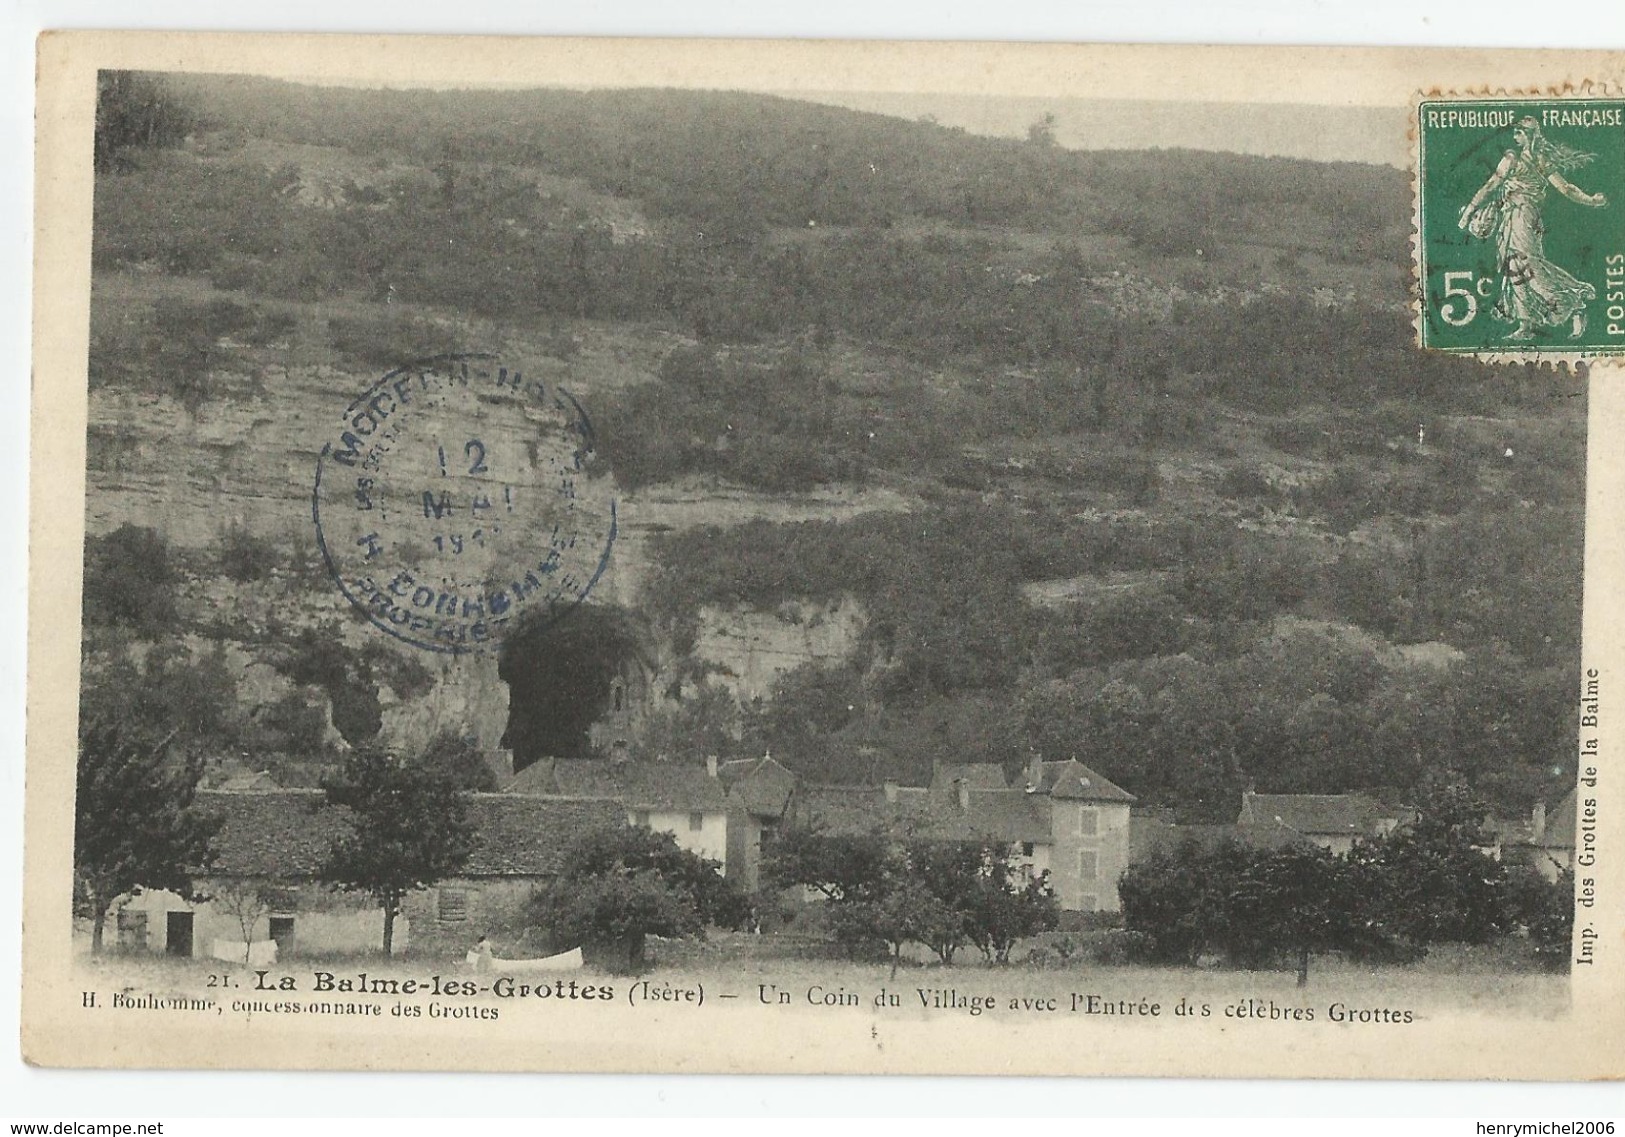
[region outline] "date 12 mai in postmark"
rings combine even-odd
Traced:
[[[616,533],[616,503],[607,481],[592,478],[593,430],[579,403],[564,389],[549,387],[487,356],[470,354],[435,358],[390,372],[350,403],[321,454],[313,503],[318,542],[334,580],[351,602],[376,626],[403,641],[433,651],[458,653],[491,649],[521,614],[549,620],[582,603],[605,570]]]
[[[1501,358],[1556,361],[1625,354],[1625,124],[1625,98],[1554,98],[1422,99],[1416,115],[1416,274],[1419,334],[1423,348]]]

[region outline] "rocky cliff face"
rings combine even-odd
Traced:
[[[269,705],[287,694],[292,685],[266,662],[268,632],[320,628],[352,648],[408,654],[432,674],[428,689],[402,694],[382,684],[383,744],[410,751],[447,728],[475,738],[482,749],[497,749],[507,721],[508,692],[492,652],[456,656],[425,651],[386,636],[352,609],[329,577],[317,551],[311,497],[320,452],[350,399],[372,380],[364,372],[321,365],[268,367],[210,376],[219,394],[191,410],[174,399],[114,387],[95,390],[90,401],[86,522],[88,534],[104,534],[126,523],[157,529],[186,570],[181,609],[198,652],[223,641],[245,711]],[[652,567],[652,542],[657,534],[699,525],[840,518],[875,509],[908,509],[912,503],[893,492],[831,488],[816,494],[779,497],[697,482],[618,497],[619,536],[592,599],[636,608]],[[850,602],[836,605],[789,604],[774,612],[707,609],[702,615],[696,656],[720,668],[719,678],[745,699],[768,695],[777,674],[805,662],[832,663],[846,657],[862,628],[862,612]],[[220,552],[234,529],[266,542],[273,562],[249,581],[233,579],[222,567]],[[583,398],[590,401],[593,372],[613,366],[611,360],[591,360],[584,368]],[[655,656],[671,666],[670,652],[656,645]]]

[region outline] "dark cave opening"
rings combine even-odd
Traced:
[[[509,685],[509,717],[501,745],[511,750],[516,773],[546,758],[576,759],[594,757],[590,728],[609,711],[617,677],[639,660],[643,639],[628,611],[614,606],[588,603],[562,616],[547,612],[524,621],[504,638],[498,661],[499,677]]]

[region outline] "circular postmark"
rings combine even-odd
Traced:
[[[547,619],[560,617],[584,601],[607,567],[616,532],[616,504],[609,479],[588,477],[595,446],[591,425],[581,405],[565,390],[525,376],[488,354],[456,354],[429,359],[393,370],[348,405],[321,450],[312,501],[317,541],[332,578],[351,603],[382,631],[425,650],[459,653],[491,649],[520,617]]]

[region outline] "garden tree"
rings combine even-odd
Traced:
[[[1317,846],[1294,843],[1275,849],[1258,851],[1243,868],[1231,891],[1225,919],[1224,943],[1232,959],[1253,967],[1266,965],[1272,957],[1285,953],[1295,960],[1298,986],[1307,986],[1311,954],[1346,948],[1361,917],[1365,899],[1359,892],[1348,862]]]
[[[1572,948],[1574,910],[1574,873],[1565,867],[1555,881],[1548,881],[1532,868],[1520,866],[1508,870],[1509,909],[1512,919],[1523,927],[1534,944],[1536,957],[1549,968],[1560,969],[1568,965]]]
[[[168,544],[154,529],[126,524],[106,535],[89,537],[85,543],[84,616],[87,624],[125,628],[142,637],[153,638],[173,631],[177,616],[175,589],[180,577],[170,558]]]
[[[1417,818],[1373,844],[1382,887],[1381,907],[1387,912],[1396,931],[1420,949],[1439,942],[1484,943],[1506,930],[1509,920],[1505,866],[1479,850],[1493,843],[1482,827],[1483,805],[1460,781],[1432,786],[1419,805]]]
[[[920,882],[941,904],[941,910],[929,927],[931,938],[923,941],[944,964],[952,964],[956,950],[971,938],[971,913],[977,908],[983,872],[983,847],[979,842],[917,840],[909,842],[900,852],[907,878]]]
[[[963,916],[941,900],[900,855],[890,859],[873,893],[862,898],[840,902],[833,906],[830,916],[837,940],[855,950],[871,943],[885,944],[891,964],[890,976],[895,979],[903,947],[912,941],[932,947],[962,934]]]
[[[1225,841],[1209,849],[1194,841],[1185,841],[1173,847],[1161,849],[1148,858],[1130,866],[1118,884],[1125,927],[1143,938],[1146,954],[1154,961],[1194,964],[1200,955],[1218,946],[1228,925],[1230,900],[1241,877],[1253,860],[1252,850],[1236,841]]]
[[[212,885],[209,898],[215,905],[237,922],[242,936],[245,963],[249,963],[253,940],[253,933],[260,919],[271,914],[274,899],[272,889],[262,882],[236,878]]]
[[[889,855],[889,838],[882,834],[832,834],[796,825],[781,832],[764,852],[762,875],[771,887],[779,889],[803,887],[816,889],[831,901],[842,902],[871,898],[879,888]]]
[[[749,921],[752,908],[735,883],[722,876],[719,863],[680,848],[671,834],[637,827],[590,832],[574,843],[566,853],[556,882],[537,903],[534,916],[556,945],[584,943],[611,950],[629,972],[642,966],[646,936],[682,937],[698,934],[708,926],[739,928]]]
[[[364,892],[377,900],[384,913],[383,950],[392,954],[394,923],[406,895],[457,873],[465,866],[479,839],[468,817],[466,796],[446,773],[402,762],[393,755],[373,748],[349,753],[338,773],[323,783],[327,804],[348,810],[349,831],[335,839],[321,869],[320,878],[347,891]]]
[[[146,889],[171,891],[195,899],[194,878],[213,862],[210,843],[220,824],[196,809],[195,795],[202,768],[202,756],[172,744],[172,735],[158,738],[119,718],[102,718],[81,712],[76,780],[74,856],[74,895],[76,911],[92,920],[92,951],[101,951],[107,909],[120,898]]]
[[[1049,883],[1047,873],[1030,876],[1014,862],[1010,847],[1002,842],[987,842],[980,846],[981,871],[973,887],[961,900],[966,938],[992,963],[1008,963],[1010,951],[1016,942],[1053,930],[1059,926],[1059,901]]]
[[[496,792],[499,788],[496,773],[477,745],[477,740],[448,727],[435,735],[420,754],[413,760],[413,764],[427,771],[439,773],[447,778],[460,790],[471,792]]]

